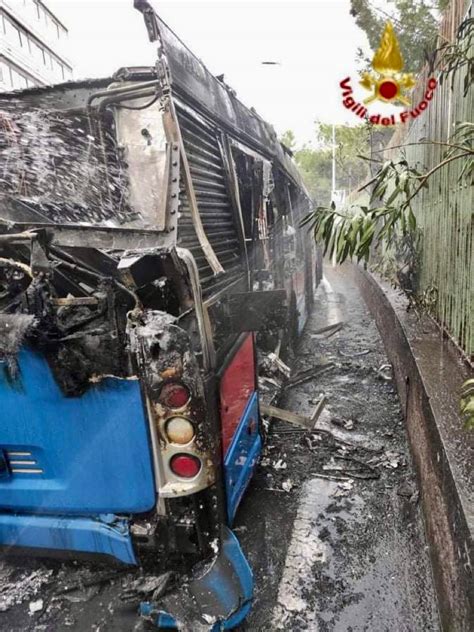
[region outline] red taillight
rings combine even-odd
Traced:
[[[178,454],[173,457],[170,462],[170,467],[173,473],[183,478],[193,478],[198,474],[201,468],[201,463],[199,459],[193,456],[184,454]]]
[[[161,403],[168,408],[177,409],[181,408],[187,404],[190,398],[190,393],[186,386],[179,383],[167,383],[162,387],[159,398]]]

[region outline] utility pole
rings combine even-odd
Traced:
[[[336,144],[335,127],[335,123],[332,126],[332,181],[331,202],[336,203]]]

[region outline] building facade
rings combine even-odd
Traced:
[[[67,57],[67,48],[68,30],[42,0],[0,0],[0,91],[23,89],[31,86],[58,83],[72,79],[72,66]]]

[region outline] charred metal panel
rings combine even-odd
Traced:
[[[14,213],[9,213],[5,206],[0,210],[0,227],[2,227],[2,217],[8,221],[9,228],[15,228],[20,232],[24,230],[37,230],[45,229],[48,240],[51,245],[72,247],[83,246],[90,248],[118,251],[126,250],[132,247],[136,249],[145,249],[156,248],[163,234],[159,231],[118,227],[112,227],[72,224],[68,225],[54,224],[54,230],[48,231],[51,227],[51,223],[27,221],[20,221],[16,207]]]
[[[287,297],[285,290],[269,290],[267,291],[260,291],[237,293],[228,296],[228,306],[230,317],[232,331],[236,332],[251,331],[265,331],[281,329],[286,325],[288,316]]]
[[[193,225],[189,203],[183,189],[180,196],[180,216],[178,224],[178,243],[192,252],[198,266],[202,285],[205,290],[214,291],[223,284],[227,284],[233,279],[243,273],[239,237],[231,202],[228,192],[225,172],[216,129],[206,124],[181,107],[177,111],[185,149],[190,167],[200,215],[203,227],[211,245],[226,273],[216,278],[208,263],[200,245]]]
[[[84,108],[91,93],[100,90],[104,90],[112,82],[112,78],[99,78],[77,81],[71,81],[53,85],[31,87],[21,91],[3,92],[0,98],[16,101],[20,94],[23,102],[33,109],[39,108],[66,110],[80,108]]]
[[[170,71],[173,91],[186,101],[190,105],[196,107],[216,121],[223,127],[235,135],[241,137],[250,147],[254,147],[265,155],[274,158],[282,168],[291,175],[294,182],[304,190],[304,185],[296,166],[277,139],[274,129],[254,112],[250,110],[237,99],[234,92],[222,82],[218,80],[159,17],[153,7],[157,7],[158,3],[139,0],[134,4],[144,15],[150,39],[153,41],[160,40],[163,51],[166,56]]]
[[[123,152],[123,158],[128,166],[129,188],[129,198],[130,206],[142,216],[144,224],[159,231],[164,231],[167,227],[166,209],[167,199],[167,187],[171,162],[171,145],[168,144],[162,118],[161,104],[157,101],[146,107],[151,101],[149,96],[130,102],[124,102],[116,107],[115,115],[117,130],[117,141]]]
[[[172,153],[178,150],[167,143],[163,125],[159,87],[153,75],[149,81],[140,84],[142,91],[133,93],[135,84],[120,85],[119,91],[127,90],[136,99],[132,102],[124,99],[123,91],[117,96],[117,84],[97,84],[108,89],[94,92],[79,84],[76,92],[73,85],[0,96],[0,217],[9,221],[116,227],[131,227],[160,231],[162,246],[173,229],[173,223],[165,216]],[[92,98],[100,107],[91,107]]]

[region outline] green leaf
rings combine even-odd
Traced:
[[[387,206],[390,206],[399,195],[401,192],[402,191],[398,188],[400,187],[395,187],[392,193],[389,197],[386,202]]]
[[[314,222],[316,219],[316,212],[314,211],[312,211],[301,220],[300,225],[302,227],[306,225],[311,222]]]
[[[416,217],[410,207],[408,210],[408,222],[410,230],[410,231],[414,233],[416,229],[417,225]]]
[[[368,244],[370,245],[371,241],[372,243],[373,234],[374,236],[376,226],[373,223],[366,227],[365,228],[364,232],[362,235],[360,239],[360,245],[362,246]]]
[[[471,397],[464,405],[461,410],[462,415],[470,414],[474,414],[474,397]]]

